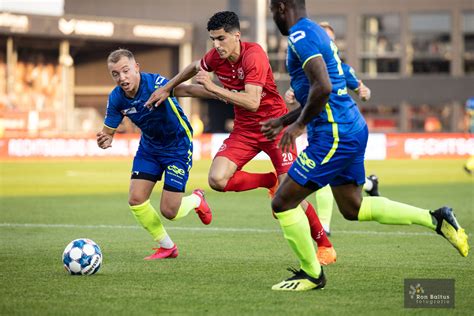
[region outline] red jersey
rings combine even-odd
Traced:
[[[241,50],[239,58],[235,63],[231,63],[228,59],[222,59],[214,47],[201,59],[201,67],[208,72],[214,72],[224,87],[229,90],[240,91],[245,91],[245,84],[257,85],[263,87],[262,92],[260,105],[257,111],[253,112],[234,105],[235,120],[234,123],[234,131],[242,132],[246,131],[257,132],[261,135],[259,122],[267,120],[271,118],[279,117],[287,113],[286,105],[283,99],[278,92],[267,55],[258,43],[241,42]]]

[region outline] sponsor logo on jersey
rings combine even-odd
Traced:
[[[347,93],[347,87],[342,88],[344,89],[338,89],[337,93],[339,96],[344,95],[348,94]]]
[[[306,152],[303,151],[298,157],[297,160],[297,162],[300,166],[310,168],[308,169],[313,169],[316,167],[316,163],[311,159],[307,156]]]
[[[132,108],[125,109],[120,112],[124,115],[128,115],[138,113],[135,107],[130,107]]]
[[[185,172],[183,169],[179,168],[178,167],[174,165],[171,165],[167,167],[167,169],[175,174],[180,176],[184,176]]]
[[[216,76],[221,80],[226,81],[230,81],[231,79],[220,75]]]

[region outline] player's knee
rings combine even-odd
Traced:
[[[358,219],[358,209],[348,208],[340,209],[343,216],[346,220],[355,221],[359,220]]]
[[[283,212],[284,211],[288,209],[284,203],[284,200],[282,199],[277,195],[272,199],[271,205],[272,209],[275,213]]]
[[[135,195],[131,195],[133,196],[130,196],[128,202],[130,206],[135,206],[143,204],[146,200],[146,199],[140,196]]]
[[[227,183],[228,179],[224,178],[224,177],[212,174],[210,174],[208,178],[208,182],[210,186],[213,190],[220,191],[224,191],[224,189]]]
[[[162,215],[166,218],[166,219],[171,220],[175,218],[177,214],[177,210],[174,209],[169,207],[162,207],[160,210]]]

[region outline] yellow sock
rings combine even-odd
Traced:
[[[191,210],[193,210],[200,205],[201,200],[200,197],[195,194],[191,194],[191,195],[183,197],[181,203],[181,204],[176,216],[172,219],[174,221],[179,219],[188,215]]]
[[[474,157],[470,157],[467,161],[465,165],[465,166],[468,170],[472,172],[473,170],[474,172]]]
[[[333,203],[334,199],[330,185],[328,185],[316,191],[316,210],[321,223],[323,227],[326,231],[329,231],[333,208]]]
[[[358,217],[359,221],[376,221],[383,224],[391,224],[406,225],[415,224],[427,227],[435,231],[436,226],[428,209],[423,209],[390,200],[384,197],[377,197],[373,196],[371,197],[364,197],[359,212]]]
[[[297,256],[300,262],[302,271],[303,270],[312,277],[317,278],[320,276],[321,271],[321,267],[317,258],[315,249],[312,240],[309,223],[301,206],[299,205],[294,209],[283,212],[275,213],[275,214],[278,219],[285,238],[294,252]]]
[[[151,204],[149,199],[143,203],[139,205],[130,206],[130,208],[137,221],[153,236],[154,240],[160,241],[168,235],[157,213]]]

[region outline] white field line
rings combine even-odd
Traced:
[[[0,223],[0,228],[65,228],[88,229],[141,229],[141,227],[133,225],[87,225],[65,224],[17,223]],[[166,227],[167,230],[195,231],[202,232],[226,232],[249,233],[276,233],[281,231],[278,229],[269,229],[247,228],[214,227],[178,227]],[[420,232],[398,231],[389,232],[371,231],[360,231],[336,230],[332,232],[336,234],[361,235],[369,235],[392,236],[436,236],[436,233],[432,232]]]

